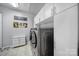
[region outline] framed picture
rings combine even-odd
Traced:
[[[16,28],[27,28],[27,23],[17,22],[13,22],[13,27]]]
[[[26,17],[14,16],[14,20],[26,21],[27,21],[27,17]]]
[[[27,22],[26,24],[27,18],[27,17],[14,16],[14,20],[13,25],[14,28],[27,28]],[[18,21],[17,22],[17,20],[18,20]]]
[[[13,22],[13,27],[15,28],[19,28],[19,26],[18,22]]]
[[[27,23],[23,23],[24,28],[27,28]]]

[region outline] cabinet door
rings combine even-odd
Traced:
[[[19,40],[20,39],[17,38],[13,39],[13,47],[19,46]]]
[[[44,12],[45,10],[44,19],[44,20],[52,16],[53,16],[53,7],[54,7],[53,3],[47,3],[44,8],[45,8]]]
[[[78,22],[78,9],[77,8],[79,7],[75,6],[71,8],[55,16],[54,21],[54,32],[55,46],[55,54],[56,56],[59,55],[57,56],[62,55],[60,56],[65,55],[63,56],[67,55],[70,56],[68,55],[73,55],[73,56],[77,55],[77,41],[78,37],[77,36],[78,32],[77,28],[78,30],[78,24],[77,26]]]
[[[0,48],[2,48],[2,14],[0,14]]]
[[[25,38],[20,38],[19,41],[19,45],[24,45],[25,43]]]

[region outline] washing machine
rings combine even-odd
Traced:
[[[38,37],[38,32],[37,28],[31,28],[30,31],[30,38],[31,48],[33,56],[38,56],[38,52],[37,45],[38,41],[37,43]]]

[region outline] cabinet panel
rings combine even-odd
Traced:
[[[2,42],[0,42],[0,49],[2,46]]]
[[[40,19],[40,23],[41,22],[50,17],[51,17],[51,16],[53,12],[53,3],[48,3],[44,5],[44,6],[39,12],[34,19],[34,23],[36,24],[39,23],[39,19]]]
[[[77,18],[78,13],[77,6],[75,6],[67,10],[62,13],[59,14],[55,16],[54,23],[54,38],[56,43],[55,48],[56,46],[55,51],[55,55],[56,55],[60,56],[58,55],[64,56],[62,55],[66,56],[65,55],[69,56],[70,55],[74,56],[77,55],[77,41],[78,37],[77,39],[78,29],[77,31],[78,27],[77,29],[78,25],[77,26],[78,22],[78,16]]]
[[[45,9],[44,20],[50,17],[51,16],[53,16],[53,10],[54,4],[53,3],[49,3],[45,5]]]
[[[13,47],[19,46],[19,40],[20,39],[17,38],[13,39]]]
[[[25,38],[20,38],[19,41],[19,45],[24,45],[25,43]]]
[[[34,19],[34,24],[40,23],[39,22],[39,15],[37,15]]]
[[[0,48],[2,48],[2,14],[0,14]]]
[[[14,38],[13,41],[13,47],[20,46],[20,45],[24,45],[25,43],[25,38],[17,37],[18,38]]]

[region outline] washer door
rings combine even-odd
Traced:
[[[37,46],[37,39],[36,32],[35,31],[31,31],[31,35],[30,38],[32,45],[32,47],[36,48]]]

